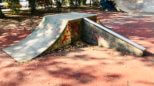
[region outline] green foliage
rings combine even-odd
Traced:
[[[8,4],[8,8],[12,9],[11,10],[11,14],[19,14],[21,6],[19,2],[19,0],[6,0],[6,1]]]
[[[99,4],[99,0],[92,0],[93,2],[93,6],[98,6]]]
[[[88,0],[65,0],[59,1],[61,0],[54,0],[57,1],[55,2],[60,1],[62,5],[67,6],[73,7],[75,6],[78,7],[76,6],[86,5],[86,1]]]

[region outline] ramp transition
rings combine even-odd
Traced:
[[[114,48],[119,50],[123,52],[124,51],[130,53],[132,53],[138,56],[142,56],[145,50],[145,48],[120,35],[112,31],[107,28],[96,23],[93,21],[96,21],[96,15],[92,14],[80,13],[71,12],[73,13],[67,13],[52,15],[45,16],[40,23],[32,33],[24,39],[18,43],[14,45],[3,49],[6,53],[12,57],[17,61],[19,62],[23,62],[28,61],[32,59],[49,50],[54,50],[58,48],[62,47],[71,43],[79,39],[83,39],[82,40],[91,44],[94,44],[110,48]]]
[[[30,60],[36,57],[47,50],[47,49],[51,49],[53,50],[57,48],[61,47],[70,43],[72,42],[70,41],[76,40],[78,35],[78,29],[81,23],[81,18],[90,17],[94,17],[97,15],[91,14],[81,13],[77,13],[71,12],[73,13],[67,13],[52,15],[45,16],[40,23],[32,33],[23,40],[16,44],[7,48],[3,49],[6,53],[15,59],[16,61],[23,62]],[[71,34],[71,32],[74,32],[74,34]],[[73,28],[73,30],[70,29]],[[76,30],[76,34],[75,32]],[[76,38],[73,38],[74,37]]]

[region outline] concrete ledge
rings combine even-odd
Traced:
[[[103,25],[98,24],[87,18],[84,18],[83,23],[84,21],[83,30],[84,34],[82,34],[83,38],[83,40],[89,43],[93,44],[97,44],[97,45],[109,48],[115,48],[117,50],[123,52],[121,53],[126,53],[133,54],[137,56],[143,56],[144,53],[146,49],[140,45],[134,42],[123,36],[119,34],[114,32],[106,27],[102,26]]]

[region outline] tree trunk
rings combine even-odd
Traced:
[[[83,5],[86,5],[87,0],[83,0]]]
[[[62,2],[63,1],[57,0],[56,1],[56,5],[58,13],[59,12],[61,12]]]
[[[9,4],[11,11],[12,14],[19,14],[21,6],[19,0],[15,0],[11,1],[7,1]]]
[[[115,1],[107,0],[101,0],[100,3],[102,9],[106,11],[117,11],[116,6],[114,2]]]
[[[28,0],[29,2],[29,6],[31,10],[31,14],[34,14],[36,10],[36,0]]]
[[[90,8],[92,4],[92,0],[90,0]]]
[[[2,11],[1,6],[0,8],[0,18],[4,18],[5,16]]]

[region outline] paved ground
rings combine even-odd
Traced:
[[[111,49],[101,48],[94,46],[89,46],[91,47],[79,48],[74,50],[70,52],[53,53],[38,58],[34,60],[23,64],[15,62],[15,61],[4,53],[5,52],[0,51],[0,86],[154,86],[154,62],[153,55],[142,57],[137,57],[126,55],[122,55],[118,52]],[[109,13],[105,13],[97,11],[87,11],[85,12],[96,13],[99,15],[98,17],[102,23],[106,25],[114,28],[113,30],[126,36],[136,42],[146,47],[150,53],[154,54],[154,17],[134,17],[126,16],[126,14],[120,13],[115,13],[113,14]],[[1,49],[11,44],[15,43],[24,38],[30,33],[30,30],[25,29],[29,26],[23,28],[22,24],[18,29],[9,29],[5,30],[1,29],[0,40],[0,49]]]

